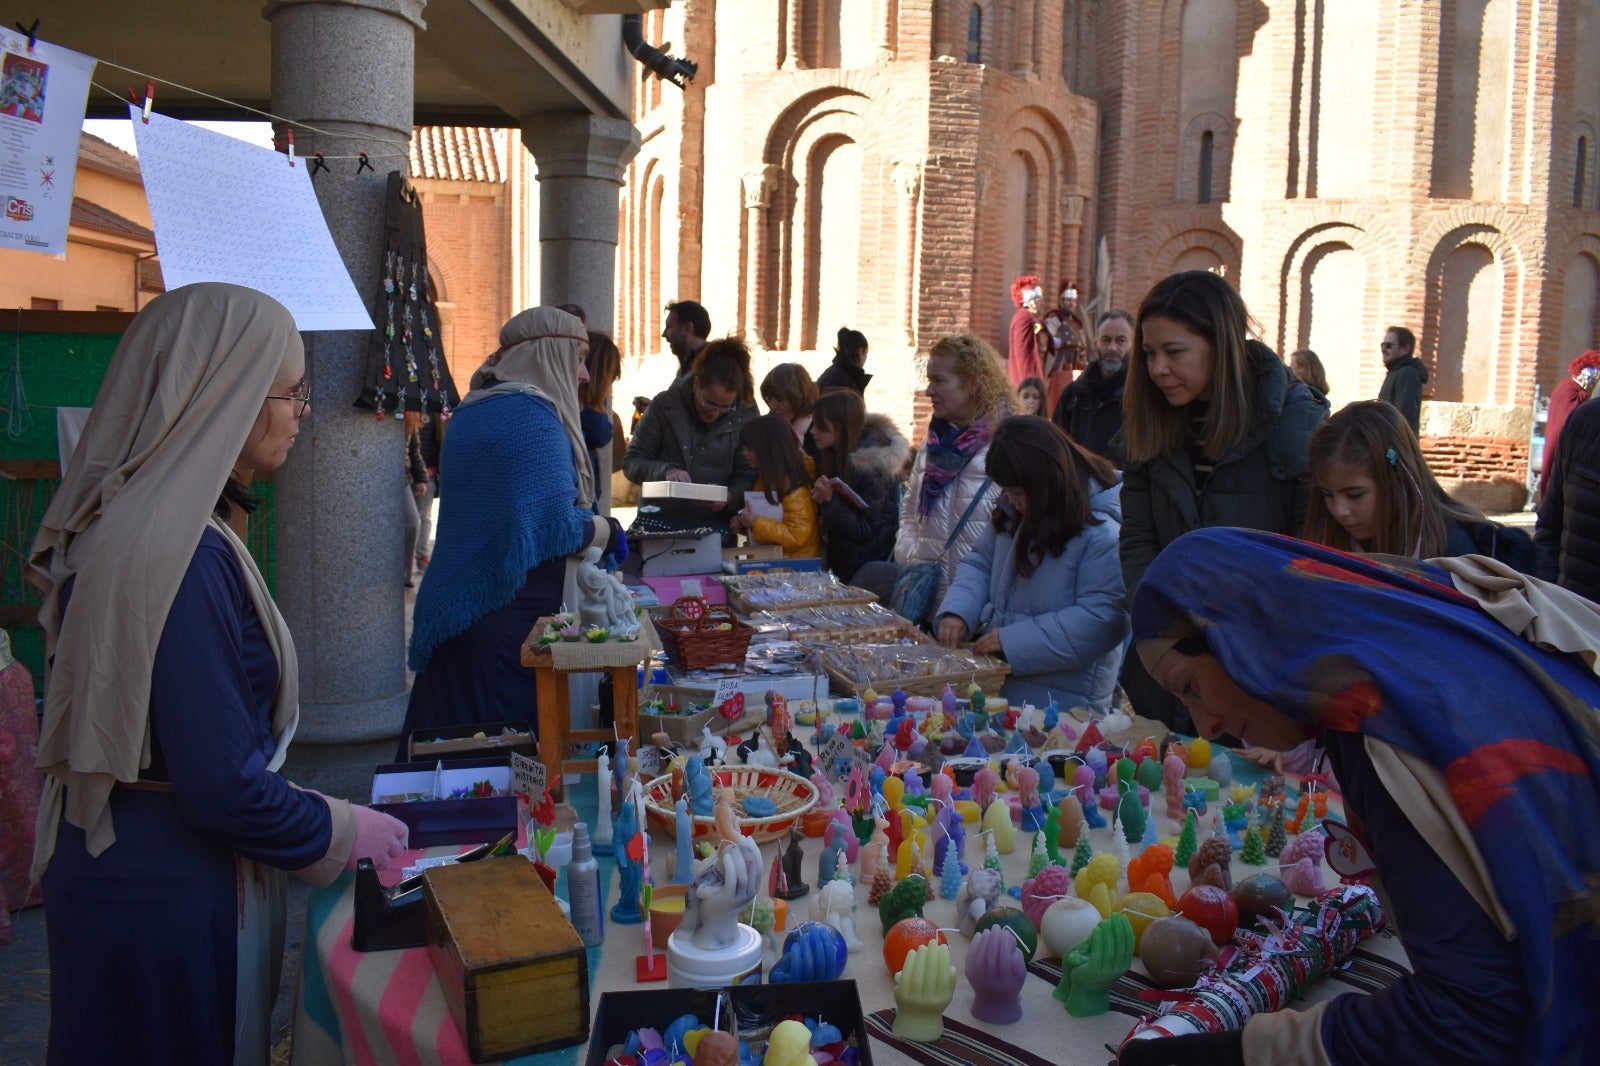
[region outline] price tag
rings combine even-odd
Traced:
[[[1345,825],[1330,820],[1320,823],[1329,838],[1325,856],[1329,865],[1345,881],[1365,882],[1377,872],[1376,864],[1362,839]]]
[[[714,706],[721,707],[740,693],[741,678],[736,676],[718,679],[712,702]]]
[[[515,791],[528,810],[539,805],[543,798],[546,786],[546,767],[542,762],[518,753],[511,753],[511,764],[513,772]]]

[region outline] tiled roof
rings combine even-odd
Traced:
[[[410,146],[410,169],[412,177],[447,180],[498,183],[506,180],[499,159],[500,130],[480,127],[420,126],[414,128]]]
[[[137,238],[153,242],[153,232],[145,227],[80,197],[74,197],[70,220],[71,224],[125,237]]]
[[[125,177],[136,182],[142,181],[138,162],[136,157],[89,133],[83,132],[80,138],[78,162],[80,166],[88,166],[104,172]]]

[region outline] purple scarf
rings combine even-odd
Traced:
[[[926,517],[949,486],[973,457],[990,443],[990,431],[987,419],[980,419],[966,427],[959,427],[945,419],[936,417],[931,420],[924,446],[927,456],[918,504],[920,515]]]

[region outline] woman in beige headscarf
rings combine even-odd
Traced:
[[[40,814],[34,875],[42,875],[51,959],[50,1062],[265,1062],[281,951],[282,869],[324,885],[359,854],[385,865],[405,847],[406,827],[386,815],[297,789],[278,775],[298,714],[297,666],[292,639],[236,529],[255,503],[246,489],[254,473],[282,464],[309,403],[302,346],[291,315],[268,296],[231,285],[197,283],[160,296],[134,319],[113,357],[86,425],[33,545],[31,577],[45,595],[40,615],[50,665],[38,765],[50,775]]]
[[[417,594],[409,661],[416,673],[401,742],[414,730],[528,719],[536,701],[534,674],[520,663],[520,647],[539,617],[557,612],[564,601],[576,611],[578,598],[569,563],[593,545],[625,558],[626,542],[616,521],[595,515],[593,475],[579,420],[578,385],[586,379],[587,330],[579,319],[553,307],[537,307],[518,314],[501,328],[500,347],[472,376],[472,389],[452,417],[440,460],[440,481],[451,486],[451,501],[441,512],[434,552]]]

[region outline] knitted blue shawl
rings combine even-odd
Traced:
[[[449,499],[441,512],[435,547],[415,602],[409,660],[412,670],[423,671],[437,646],[509,602],[525,582],[530,569],[550,559],[573,554],[591,540],[593,512],[575,507],[577,489],[570,440],[551,403],[525,393],[505,393],[462,405],[451,420],[440,457],[440,483],[448,486]]]

